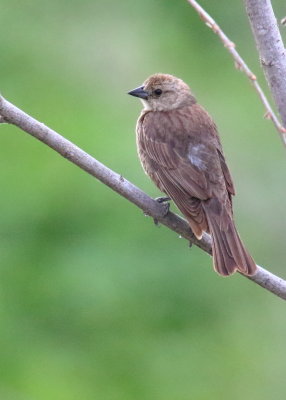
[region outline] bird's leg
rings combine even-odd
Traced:
[[[158,197],[154,200],[161,204],[164,204],[165,208],[165,210],[164,217],[169,211],[171,198],[169,197]],[[155,218],[153,218],[154,224],[157,225],[159,224],[158,220]]]

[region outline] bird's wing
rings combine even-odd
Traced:
[[[208,115],[208,124],[205,128],[206,132],[202,132],[203,126],[193,118],[188,108],[179,112],[175,110],[169,113],[150,112],[145,114],[138,123],[137,134],[139,153],[141,147],[141,158],[147,172],[158,186],[171,197],[185,216],[190,216],[202,230],[207,230],[207,223],[201,200],[207,200],[213,197],[219,197],[223,202],[227,194],[227,189],[232,195],[234,191],[231,178],[222,154],[219,140],[215,130],[215,124],[211,125],[212,121]],[[148,165],[152,171],[148,171]],[[195,232],[196,227],[192,226]]]
[[[231,176],[230,172],[227,165],[223,154],[221,150],[218,150],[218,153],[222,170],[225,180],[228,193],[230,194],[230,199],[233,194],[234,197],[235,193],[235,190],[233,182]]]
[[[192,119],[192,115],[190,111],[191,107],[186,107],[186,109],[161,113],[157,112],[146,113],[138,124],[137,135],[138,145],[145,157],[149,158],[153,168],[157,171],[157,175],[163,186],[167,186],[165,180],[172,183],[180,192],[184,192],[189,196],[195,197],[201,200],[206,200],[222,191],[226,191],[226,186],[229,186],[231,195],[233,191],[232,181],[221,151],[221,147],[216,132],[212,132],[211,119],[207,114],[209,124],[205,128]]]

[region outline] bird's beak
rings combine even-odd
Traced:
[[[141,86],[128,92],[128,94],[132,95],[133,96],[138,97],[143,99],[147,99],[148,98],[148,94],[145,90],[144,92],[144,86]]]

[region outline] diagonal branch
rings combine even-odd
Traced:
[[[201,18],[206,24],[209,27],[217,34],[225,46],[232,56],[235,61],[235,65],[239,70],[243,71],[250,80],[259,96],[265,108],[266,112],[266,117],[272,120],[285,146],[286,146],[286,129],[279,121],[272,109],[267,99],[267,98],[259,84],[256,77],[239,54],[235,48],[235,44],[230,40],[211,16],[194,0],[187,0],[190,4],[198,13]],[[251,2],[254,4],[253,8],[258,8],[257,4],[260,4],[260,0],[258,3],[256,0],[244,0],[247,2]],[[286,125],[286,108],[284,104],[285,121],[282,117],[285,127]],[[281,116],[283,116],[279,107],[278,108]],[[285,80],[286,73],[285,72],[284,79]],[[270,0],[263,0],[264,2]],[[286,80],[285,83],[286,86]]]
[[[0,96],[0,114],[7,122],[15,125],[44,143],[53,149],[61,155],[93,176],[144,211],[148,215],[154,218],[164,225],[211,255],[211,240],[210,235],[204,234],[202,240],[197,240],[187,223],[184,219],[173,213],[169,212],[166,215],[166,209],[163,204],[158,203],[130,182],[104,165],[56,132],[30,116]],[[286,300],[286,281],[276,276],[270,272],[258,266],[258,270],[256,274],[248,278],[259,285],[282,299]]]

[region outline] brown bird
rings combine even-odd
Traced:
[[[246,275],[254,275],[257,268],[254,261],[242,243],[234,224],[232,206],[232,197],[235,193],[233,182],[224,157],[216,125],[206,111],[198,104],[188,85],[180,79],[168,74],[156,74],[151,76],[139,87],[129,92],[129,94],[140,98],[144,106],[136,126],[138,152],[143,168],[160,190],[171,198],[186,218],[196,237],[200,240],[204,231],[212,235],[212,248],[214,269],[221,275],[226,276],[238,271]]]

